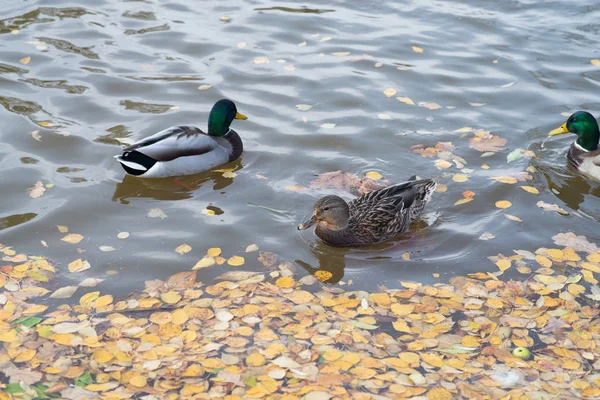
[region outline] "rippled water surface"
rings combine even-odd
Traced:
[[[332,282],[352,282],[355,288],[399,287],[399,280],[439,281],[451,275],[498,269],[485,257],[551,246],[553,234],[572,230],[591,239],[599,239],[600,185],[585,179],[565,165],[565,153],[574,137],[566,135],[541,144],[549,130],[563,123],[569,113],[582,108],[600,116],[600,68],[589,61],[599,57],[600,5],[596,0],[530,1],[313,1],[308,3],[260,1],[235,2],[209,1],[7,1],[0,11],[0,183],[0,242],[24,252],[48,255],[63,267],[80,256],[91,263],[91,270],[62,276],[62,284],[112,272],[103,289],[122,294],[141,287],[143,280],[161,278],[192,267],[210,247],[222,247],[224,256],[245,255],[247,270],[264,270],[255,253],[243,254],[249,243],[279,254],[296,265],[298,277],[320,268],[333,272]],[[363,249],[333,249],[319,242],[311,231],[298,232],[294,226],[309,213],[316,199],[335,190],[290,190],[291,185],[307,186],[319,174],[340,170],[360,175],[375,170],[394,183],[413,175],[437,177],[449,190],[434,195],[422,221],[412,232],[387,245]],[[205,126],[211,105],[222,97],[231,98],[249,119],[233,123],[246,144],[243,158],[224,167],[236,169],[234,178],[223,177],[223,172],[210,172],[178,179],[146,180],[127,177],[112,157],[127,143],[179,123]],[[453,142],[453,153],[467,162],[461,172],[456,165],[439,171],[434,159],[410,152],[413,145],[435,146],[439,142]],[[468,146],[474,132],[456,131],[466,127],[485,130],[508,140],[503,150],[488,157]],[[529,168],[529,180],[515,185],[500,183],[489,177],[519,173]],[[198,279],[207,282],[231,267],[226,264],[200,270]],[[63,243],[57,224],[85,237],[79,244]],[[537,156],[507,163],[507,155],[516,148],[533,150]],[[43,196],[33,200],[25,191],[39,181],[49,186]],[[565,208],[567,216],[535,206],[539,200]],[[475,200],[455,207],[465,190],[476,192]],[[512,207],[504,211],[493,206],[497,200],[510,200]],[[167,218],[148,218],[148,210],[159,208]],[[185,242],[193,251],[181,256],[174,249]],[[541,195],[526,193],[519,185],[536,186]],[[467,173],[467,182],[452,181],[454,173]],[[478,239],[486,231],[496,236],[489,241]],[[409,97],[415,105],[399,102],[395,97]],[[390,87],[398,92],[389,98],[382,92]],[[295,107],[300,103],[313,106],[305,112]],[[519,217],[522,223],[506,219],[505,213]],[[128,239],[117,239],[118,232],[130,232]],[[112,246],[116,250],[104,253],[100,246]],[[203,213],[207,208],[217,212],[213,217]]]

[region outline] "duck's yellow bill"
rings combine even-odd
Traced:
[[[549,132],[548,136],[554,136],[564,134],[569,132],[567,128],[567,127],[566,123],[559,127]]]
[[[248,119],[247,116],[244,115],[238,112],[237,111],[235,118],[235,119],[246,120]]]

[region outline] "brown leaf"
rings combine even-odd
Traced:
[[[196,282],[196,271],[184,271],[176,274],[170,277],[167,281],[167,285],[171,288],[178,289],[178,290],[185,289],[189,289],[194,287]]]
[[[577,236],[574,232],[568,232],[566,233],[560,233],[552,237],[553,240],[556,245],[567,247],[570,247],[577,251],[583,251],[589,253],[595,253],[598,249],[597,245],[589,242],[585,236],[581,235]]]
[[[361,178],[354,174],[350,173],[345,173],[341,171],[336,171],[334,172],[320,174],[318,178],[309,183],[309,187],[315,189],[324,189],[333,187],[334,188],[348,192],[355,195],[367,193],[371,191],[385,187],[390,183],[386,180],[373,180],[367,177]]]
[[[488,133],[484,134],[476,135],[469,140],[469,146],[472,148],[482,152],[497,152],[503,149],[507,142],[507,140],[502,138],[497,135],[492,135]]]

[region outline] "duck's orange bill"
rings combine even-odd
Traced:
[[[248,119],[247,116],[244,115],[238,112],[237,111],[235,118],[235,119],[246,120]]]

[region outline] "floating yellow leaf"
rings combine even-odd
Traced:
[[[97,350],[93,353],[92,358],[99,363],[106,363],[113,359],[113,355],[109,352],[105,350],[101,349]]]
[[[27,56],[27,57],[22,58],[19,60],[21,64],[26,65],[31,61],[31,57]]]
[[[392,88],[388,88],[383,91],[384,95],[388,97],[389,98],[395,95],[396,94],[396,90]]]
[[[100,293],[99,291],[94,291],[96,292],[91,292],[86,294],[81,297],[79,302],[81,306],[87,307],[86,306],[91,306],[91,303],[99,297]]]
[[[510,259],[506,258],[500,258],[496,263],[496,264],[501,271],[504,271],[510,268],[512,263]]]
[[[596,66],[600,66],[600,60],[596,59],[592,59],[591,61],[590,59],[591,64],[595,65]]]
[[[515,177],[511,176],[492,176],[491,179],[495,180],[502,183],[511,184],[516,184],[518,181]]]
[[[452,180],[459,183],[466,182],[468,179],[468,175],[464,174],[455,174],[452,178]]]
[[[79,234],[75,234],[71,233],[62,238],[61,240],[69,243],[76,244],[81,242],[82,239],[83,241],[83,236]]]
[[[539,190],[537,188],[529,186],[521,186],[519,187],[526,191],[533,194],[539,194]]]
[[[428,400],[450,400],[454,399],[454,395],[446,389],[439,387],[435,387],[437,388],[433,388],[428,391],[426,396]]]
[[[232,266],[240,266],[244,264],[245,262],[245,261],[244,257],[240,256],[232,256],[227,260],[227,264],[231,265]]]
[[[103,295],[105,296],[98,297],[95,303],[94,304],[95,307],[98,308],[106,306],[112,303],[113,301],[113,296],[111,295]]]
[[[186,244],[181,244],[174,250],[181,255],[185,254],[191,251],[192,250],[191,246],[190,246]]]
[[[419,53],[423,53],[423,49],[419,47],[415,46],[411,46],[413,51]]]
[[[324,282],[328,281],[333,275],[331,272],[323,270],[317,270],[314,274],[314,275],[319,281]]]
[[[13,342],[17,341],[17,338],[16,331],[13,329],[10,330],[5,332],[0,333],[0,342]]]
[[[245,361],[247,366],[256,367],[263,366],[266,362],[265,358],[259,353],[253,353],[247,357]]]
[[[146,386],[147,382],[146,378],[138,374],[136,374],[136,375],[129,379],[128,383],[135,387],[140,388],[142,388]]]
[[[541,255],[537,255],[536,257],[536,261],[542,266],[546,268],[551,268],[552,266],[552,261],[546,257]]]
[[[462,345],[468,347],[478,347],[479,345],[479,341],[477,337],[473,336],[464,336],[462,339]]]
[[[512,203],[509,201],[504,200],[500,200],[495,203],[495,205],[497,208],[504,209],[508,208],[512,206]]]
[[[292,288],[295,286],[295,282],[293,278],[291,277],[282,277],[278,279],[277,278],[276,284],[278,287],[283,288]]]
[[[215,258],[211,257],[204,257],[198,261],[191,270],[196,270],[206,268],[214,265],[216,262]]]
[[[408,315],[412,313],[415,307],[414,304],[405,304],[393,303],[391,306],[391,311],[397,316],[404,316]]]
[[[523,222],[521,221],[523,220],[518,217],[508,214],[504,214],[505,218],[506,218],[510,220],[518,222]]]
[[[178,292],[172,290],[170,291],[162,294],[161,296],[161,300],[168,304],[174,304],[180,301],[182,297]]]
[[[365,176],[370,179],[374,180],[378,180],[382,179],[383,176],[378,172],[376,171],[369,171],[371,172],[367,172]]]
[[[503,308],[504,304],[502,301],[502,300],[495,298],[488,298],[486,302],[487,306],[491,308],[499,309]]]
[[[68,227],[60,225],[57,225],[57,229],[58,227],[59,232],[63,233],[67,233],[68,231]]]
[[[410,105],[415,105],[414,101],[408,97],[396,97],[397,100],[403,103]]]

